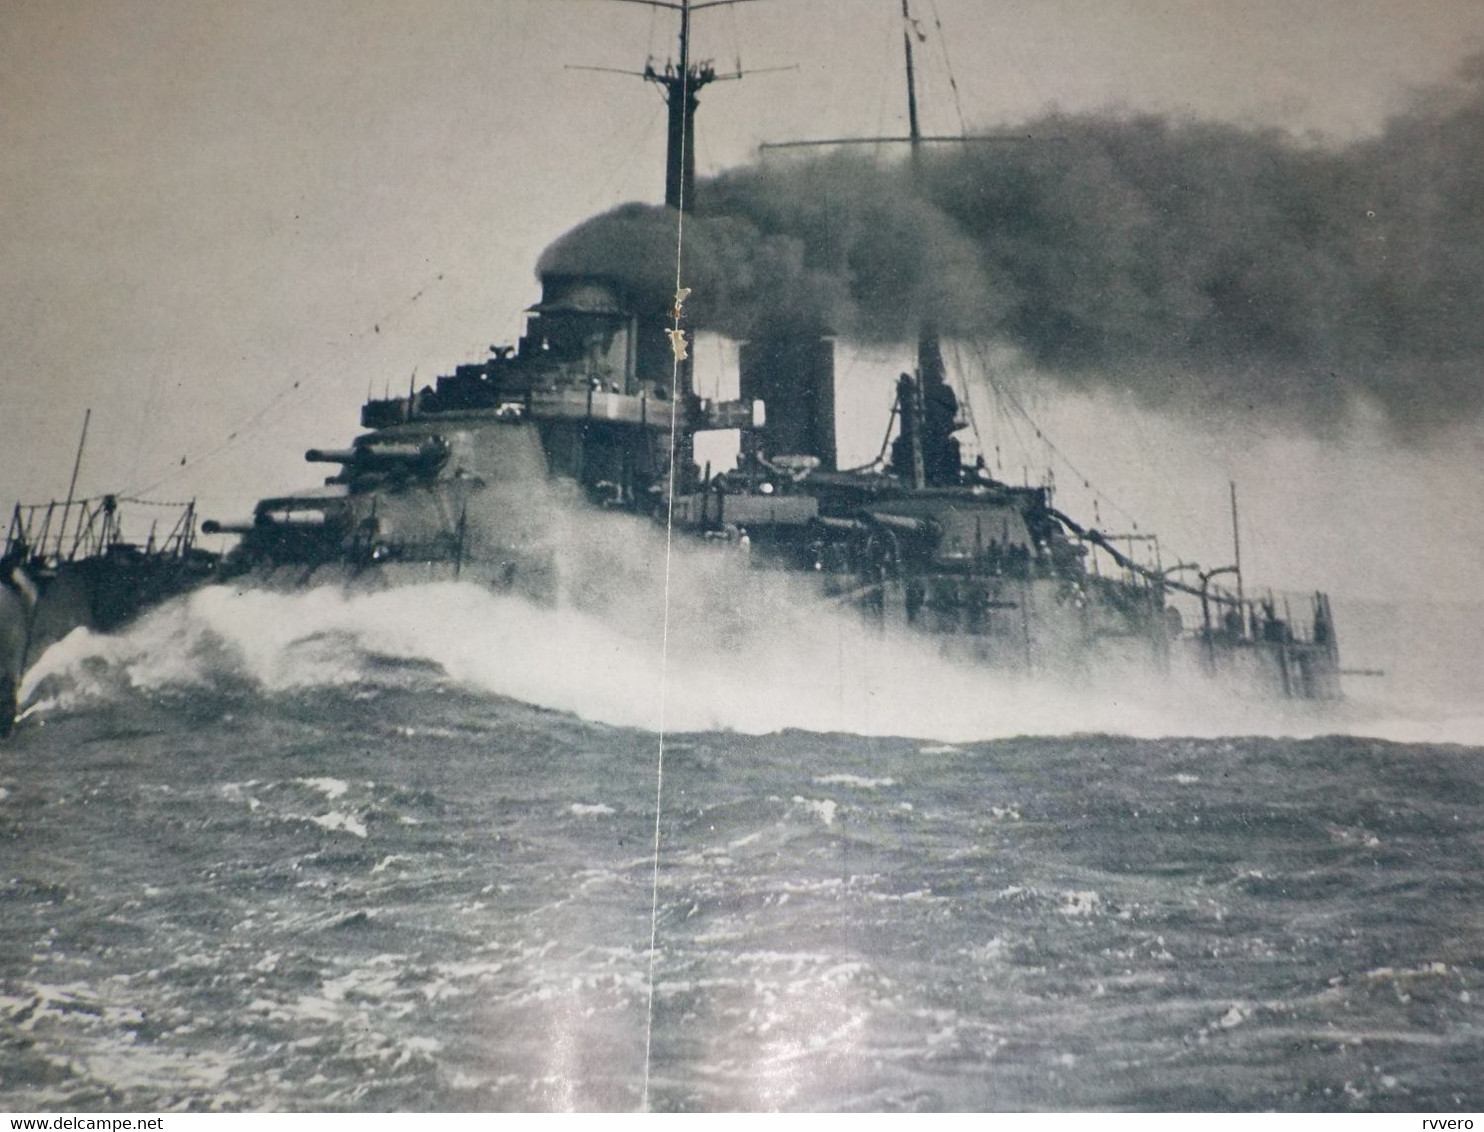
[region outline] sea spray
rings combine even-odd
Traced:
[[[1132,736],[1349,733],[1456,742],[1476,741],[1482,730],[1477,710],[1439,714],[1434,703],[1393,702],[1364,690],[1339,705],[1296,704],[1236,695],[1221,684],[1135,670],[1067,678],[1009,673],[943,656],[933,639],[880,631],[851,611],[786,600],[762,584],[732,592],[733,603],[718,614],[716,593],[690,593],[683,582],[673,590],[665,724],[670,731],[727,730],[758,734],[790,729],[963,741],[1029,734],[1111,733]],[[31,674],[23,694],[54,709],[125,694],[242,686],[273,694],[386,680],[387,660],[433,667],[461,685],[610,725],[657,729],[662,645],[654,625],[627,612],[544,605],[463,583],[438,583],[361,594],[330,587],[287,593],[211,587],[162,608],[123,634],[108,638],[80,630],[53,648]]]

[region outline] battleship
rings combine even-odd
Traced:
[[[944,339],[929,321],[919,326],[914,367],[898,376],[887,441],[872,465],[841,469],[836,445],[835,332],[806,319],[739,344],[736,400],[704,399],[695,389],[686,289],[677,267],[675,292],[662,301],[619,275],[547,270],[519,340],[403,396],[369,397],[360,410],[361,433],[344,446],[310,449],[305,459],[333,470],[316,487],[260,500],[247,519],[208,519],[201,532],[239,536],[225,556],[196,546],[194,507],[186,507],[168,536],[137,545],[123,539],[117,499],[16,508],[5,544],[0,594],[0,728],[12,726],[21,675],[48,645],[79,624],[107,632],[166,599],[213,581],[282,588],[335,585],[359,588],[458,579],[548,602],[560,600],[563,562],[548,521],[553,508],[631,516],[728,553],[746,552],[750,566],[805,578],[822,602],[855,609],[887,630],[930,636],[962,663],[1070,674],[1138,663],[1157,673],[1183,668],[1299,700],[1340,696],[1340,665],[1334,620],[1326,594],[1310,594],[1296,616],[1288,600],[1246,591],[1236,543],[1233,562],[1210,569],[1137,560],[1132,539],[1075,519],[1056,507],[1053,486],[1003,482],[959,436],[970,425],[945,363]],[[695,203],[695,122],[701,89],[724,75],[691,57],[690,17],[713,4],[679,1],[678,58],[641,74],[660,87],[669,110],[664,202],[678,225]],[[735,467],[718,470],[695,463],[697,437],[720,429],[737,436]],[[903,37],[910,133],[903,139],[915,164],[928,141],[919,129],[910,32]]]

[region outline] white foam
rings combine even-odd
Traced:
[[[1062,894],[1062,905],[1060,910],[1065,916],[1084,917],[1093,915],[1098,911],[1101,903],[1100,896],[1096,891],[1067,891]]]
[[[328,800],[333,800],[342,796],[349,790],[349,784],[338,778],[301,778],[296,781],[324,794]]]
[[[843,773],[816,776],[812,781],[817,785],[840,785],[868,790],[896,785],[895,780],[889,777],[877,778],[864,777]]]
[[[1439,961],[1432,961],[1413,968],[1396,968],[1389,966],[1378,967],[1364,973],[1362,977],[1369,980],[1400,979],[1439,976],[1447,975],[1450,969],[1446,963]]]
[[[1234,1004],[1227,1013],[1217,1020],[1216,1025],[1222,1029],[1230,1030],[1246,1022],[1251,1017],[1251,1009],[1240,1004]]]
[[[807,799],[800,796],[795,796],[792,801],[809,809],[827,827],[833,825],[837,809],[837,803],[830,799],[819,800]]]
[[[44,693],[57,708],[125,686],[146,691],[245,678],[273,691],[366,681],[368,653],[431,662],[463,684],[605,724],[658,729],[663,681],[667,730],[735,730],[757,734],[792,728],[942,740],[919,748],[921,755],[961,754],[951,743],[1024,735],[1106,732],[1138,736],[1262,734],[1292,736],[1346,733],[1415,742],[1484,742],[1484,715],[1477,706],[1394,701],[1361,692],[1342,704],[1279,703],[1242,698],[1219,684],[1132,671],[1072,683],[1000,673],[941,655],[936,638],[873,630],[851,611],[824,607],[789,575],[740,567],[736,557],[678,543],[675,553],[667,663],[661,643],[663,539],[629,520],[585,516],[562,556],[564,599],[549,607],[466,583],[422,584],[354,595],[332,587],[287,593],[208,587],[154,611],[122,636],[102,637],[80,629],[52,647],[26,678],[27,698],[48,675],[62,678]]]
[[[612,808],[604,804],[594,804],[572,803],[570,807],[570,812],[577,816],[611,815],[615,812]]]
[[[234,1104],[235,1093],[222,1093],[222,1087],[237,1061],[229,1052],[200,1049],[182,1051],[133,1042],[119,1044],[117,1048],[100,1050],[80,1057],[85,1077],[106,1084],[113,1090],[168,1090],[173,1094],[191,1090],[215,1096],[218,1103]]]
[[[347,832],[361,838],[367,838],[367,830],[364,824],[353,816],[339,811],[332,811],[326,814],[309,818],[312,823],[332,832]]]

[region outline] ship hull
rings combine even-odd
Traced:
[[[1207,641],[1197,635],[1181,640],[1183,659],[1186,666],[1223,685],[1239,689],[1255,689],[1262,693],[1298,700],[1339,700],[1342,696],[1338,652],[1333,648],[1307,641]]]
[[[890,628],[922,635],[937,641],[942,653],[952,659],[1006,670],[1071,675],[1134,665],[1155,675],[1169,670],[1171,640],[1166,621],[1151,610],[1119,611],[1082,592],[1072,593],[1064,581],[1048,578],[1008,578],[991,576],[954,575],[900,579],[842,591],[842,579],[826,582],[826,593],[834,592],[860,608],[864,615]]]
[[[1338,651],[1303,640],[1268,641],[1189,632],[1156,588],[1083,577],[1077,585],[1065,577],[902,570],[884,580],[867,570],[831,572],[800,564],[793,539],[741,548],[736,540],[687,532],[684,542],[748,564],[751,572],[801,580],[821,604],[860,616],[886,633],[922,637],[947,659],[968,667],[1081,682],[1106,677],[1151,680],[1205,678],[1240,695],[1315,700],[1339,698]],[[558,504],[551,497],[542,523],[488,521],[478,533],[466,532],[466,541],[483,549],[457,555],[446,548],[423,560],[410,556],[353,560],[328,547],[317,561],[238,560],[223,573],[233,585],[284,592],[331,586],[353,594],[456,580],[545,605],[564,600],[582,606],[584,586],[576,559],[601,572],[588,548],[564,539],[559,531],[590,533],[604,523],[609,538],[630,530],[635,544],[654,536],[655,522],[639,516],[612,513],[569,497]],[[511,516],[509,508],[470,507],[469,514]],[[609,608],[618,579],[601,588],[600,608]]]
[[[850,579],[831,579],[824,591],[857,606],[868,619],[934,639],[943,655],[955,661],[1019,673],[1037,673],[1075,680],[1102,676],[1207,680],[1240,696],[1318,701],[1342,699],[1339,653],[1331,642],[1282,636],[1272,640],[1185,631],[1175,610],[1159,601],[1157,591],[1120,588],[1117,584],[1072,590],[1065,580],[1050,578],[1011,579],[964,576],[899,580],[847,589]]]
[[[106,633],[121,629],[143,613],[213,578],[216,557],[194,552],[183,555],[150,555],[122,546],[111,551],[40,568],[14,567],[0,589],[0,736],[14,729],[20,691],[26,671],[54,644],[81,627]]]
[[[13,727],[17,706],[17,693],[26,663],[29,604],[22,592],[11,584],[0,583],[0,737],[8,735]]]

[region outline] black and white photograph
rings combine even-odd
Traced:
[[[0,1109],[15,1113],[859,1112],[1480,1114],[1484,1081],[1484,5],[1461,0],[8,0],[0,4],[0,1030]]]

